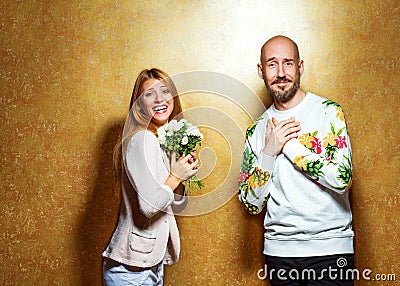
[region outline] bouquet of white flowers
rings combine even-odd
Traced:
[[[197,127],[188,122],[184,119],[179,120],[181,121],[173,120],[157,129],[159,144],[160,142],[161,147],[166,153],[170,161],[172,152],[176,153],[178,158],[183,155],[187,155],[195,150],[196,146],[201,146],[201,141],[204,137]],[[186,180],[188,187],[191,193],[193,192],[195,187],[200,190],[204,185],[204,183],[194,175]]]

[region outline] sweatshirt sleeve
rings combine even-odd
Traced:
[[[269,190],[271,183],[271,178],[274,167],[275,157],[271,157],[263,153],[262,150],[264,143],[265,132],[261,131],[266,129],[259,127],[267,121],[260,119],[255,124],[247,129],[246,134],[246,138],[240,170],[239,185],[239,191],[238,195],[239,199],[249,213],[255,215],[261,212],[263,208],[264,208],[269,197]]]
[[[161,156],[161,151],[159,144],[155,135],[148,131],[140,131],[134,135],[127,146],[125,154],[123,154],[124,164],[129,179],[138,194],[139,207],[141,212],[147,217],[151,217],[161,211],[166,211],[167,207],[174,203],[174,196],[173,191],[170,187],[159,181],[159,174],[157,174],[158,167]]]
[[[351,187],[352,171],[352,164],[351,160],[352,156],[350,141],[343,112],[339,104],[329,100],[323,101],[326,117],[322,121],[320,130],[303,134],[296,139],[291,140],[284,145],[283,152],[295,166],[299,170],[304,174],[325,187],[342,194],[346,192]]]

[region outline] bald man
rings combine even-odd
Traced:
[[[300,89],[300,79],[304,72],[304,62],[300,58],[298,48],[295,42],[284,36],[275,36],[267,41],[261,48],[260,62],[257,66],[259,76],[264,82],[273,103],[267,110],[253,125],[248,128],[240,173],[239,199],[251,214],[258,214],[266,207],[265,224],[264,254],[266,259],[266,271],[272,285],[353,285],[354,261],[352,218],[349,200],[349,192],[352,174],[351,147],[343,112],[339,104],[306,91]]]

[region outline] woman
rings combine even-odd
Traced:
[[[163,264],[171,265],[179,259],[180,244],[178,228],[173,213],[182,210],[186,207],[187,200],[183,193],[183,187],[182,182],[197,172],[198,162],[194,154],[190,154],[177,159],[174,153],[170,163],[165,153],[161,149],[157,139],[157,128],[167,123],[182,112],[176,88],[166,73],[156,68],[148,70],[143,70],[139,75],[135,83],[130,104],[130,111],[124,126],[123,131],[114,153],[114,163],[120,166],[120,171],[122,199],[119,222],[108,246],[103,253],[103,276],[105,285],[163,285]]]

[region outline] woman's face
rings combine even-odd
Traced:
[[[170,116],[173,110],[174,106],[173,97],[165,83],[157,79],[149,79],[143,83],[142,90],[142,100],[144,107],[147,111],[152,117],[152,121],[156,126],[157,128],[167,123]]]

